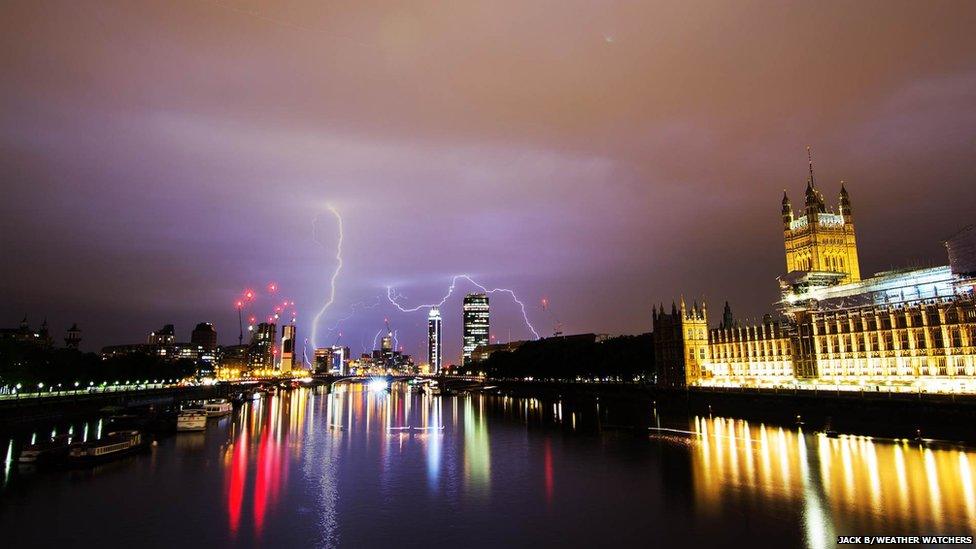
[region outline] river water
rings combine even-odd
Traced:
[[[229,417],[210,421],[206,432],[163,437],[151,452],[86,470],[33,471],[17,468],[16,453],[29,438],[50,436],[47,430],[0,439],[3,473],[0,495],[0,537],[8,547],[97,545],[101,547],[396,546],[654,546],[670,544],[738,547],[754,540],[772,546],[832,547],[838,535],[973,535],[976,524],[976,452],[958,447],[938,447],[851,437],[830,438],[796,429],[715,417],[658,417],[652,408],[643,424],[659,425],[662,430],[646,432],[600,424],[606,413],[598,402],[584,405],[485,395],[430,396],[399,383],[390,391],[375,390],[361,383],[332,388],[296,389],[250,402]],[[77,439],[96,437],[102,426],[97,420],[66,426]]]

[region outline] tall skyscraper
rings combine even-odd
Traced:
[[[294,363],[294,356],[296,332],[296,328],[294,324],[287,324],[282,326],[281,351],[281,357],[280,368],[281,372],[290,372]]]
[[[441,330],[442,322],[440,313],[438,307],[432,307],[429,312],[428,317],[428,360],[430,372],[436,374],[440,373],[442,362],[442,347]]]
[[[274,367],[274,363],[275,343],[277,334],[275,323],[259,323],[254,331],[248,351],[248,363],[250,369],[270,369]]]
[[[472,352],[480,345],[487,345],[489,341],[489,299],[486,293],[472,293],[465,296],[463,303],[463,351],[462,364],[467,365],[471,363]]]

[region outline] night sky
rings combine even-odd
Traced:
[[[5,0],[0,8],[0,248],[0,325],[15,326],[26,312],[35,325],[46,316],[57,337],[75,320],[84,331],[83,349],[144,340],[147,331],[173,322],[182,340],[199,320],[216,322],[221,343],[236,343],[237,317],[233,304],[244,287],[262,288],[272,280],[298,305],[300,334],[307,337],[311,318],[328,297],[337,239],[336,220],[326,206],[335,206],[345,221],[344,266],[337,279],[336,301],[323,318],[318,343],[333,344],[338,318],[343,342],[358,354],[389,317],[406,352],[424,357],[426,312],[398,313],[386,300],[386,286],[394,284],[408,306],[440,300],[454,274],[467,273],[486,286],[512,288],[523,300],[539,333],[552,332],[552,319],[538,304],[546,296],[566,332],[637,333],[649,330],[651,304],[706,295],[716,324],[725,298],[742,318],[769,311],[784,264],[779,206],[784,188],[800,204],[812,145],[818,183],[832,205],[843,178],[853,199],[863,274],[900,266],[945,263],[941,240],[976,219],[976,2],[509,2],[85,1]],[[530,337],[511,298],[498,294],[492,298],[492,331],[500,340]],[[443,309],[446,358],[455,361],[460,353],[460,295],[474,288],[463,281]]]

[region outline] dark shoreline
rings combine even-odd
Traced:
[[[966,396],[839,392],[766,391],[699,388],[668,391],[647,384],[625,383],[572,383],[487,380],[479,383],[447,377],[440,380],[443,386],[456,391],[539,399],[547,403],[564,403],[564,417],[577,409],[578,429],[627,430],[642,433],[662,420],[672,425],[687,426],[692,417],[728,417],[791,428],[800,427],[809,432],[824,430],[828,425],[837,433],[912,440],[917,437],[976,445],[976,397]],[[33,425],[95,415],[103,407],[112,405],[125,407],[169,404],[180,400],[225,397],[236,387],[229,384],[209,387],[177,388],[150,392],[112,393],[37,401],[4,402],[0,407],[0,431],[17,431]],[[545,417],[552,413],[551,406],[542,406]],[[602,404],[599,414],[594,413],[596,403]]]
[[[661,417],[676,419],[713,416],[735,418],[787,427],[800,427],[809,432],[824,430],[829,427],[841,434],[845,434],[913,440],[917,437],[976,445],[976,397],[968,396],[826,392],[814,393],[787,391],[733,391],[705,388],[669,391],[647,385],[621,383],[617,384],[502,381],[485,381],[476,390],[489,394],[540,399],[549,402],[561,401],[574,407],[597,402],[603,403],[613,417],[606,418],[615,426],[625,426],[640,430],[652,427],[653,410]]]
[[[70,420],[95,415],[103,408],[111,406],[122,408],[171,405],[184,400],[201,400],[230,396],[238,387],[228,384],[223,385],[184,387],[172,387],[150,390],[139,390],[84,394],[38,398],[8,399],[0,401],[0,432],[13,431],[29,428],[35,424]]]

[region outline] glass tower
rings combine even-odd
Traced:
[[[430,373],[435,374],[440,373],[442,363],[441,316],[438,308],[434,307],[430,309],[428,316],[428,358]]]
[[[463,304],[463,354],[462,365],[469,365],[472,361],[472,353],[479,345],[487,345],[489,341],[489,299],[486,293],[472,293],[465,296]]]

